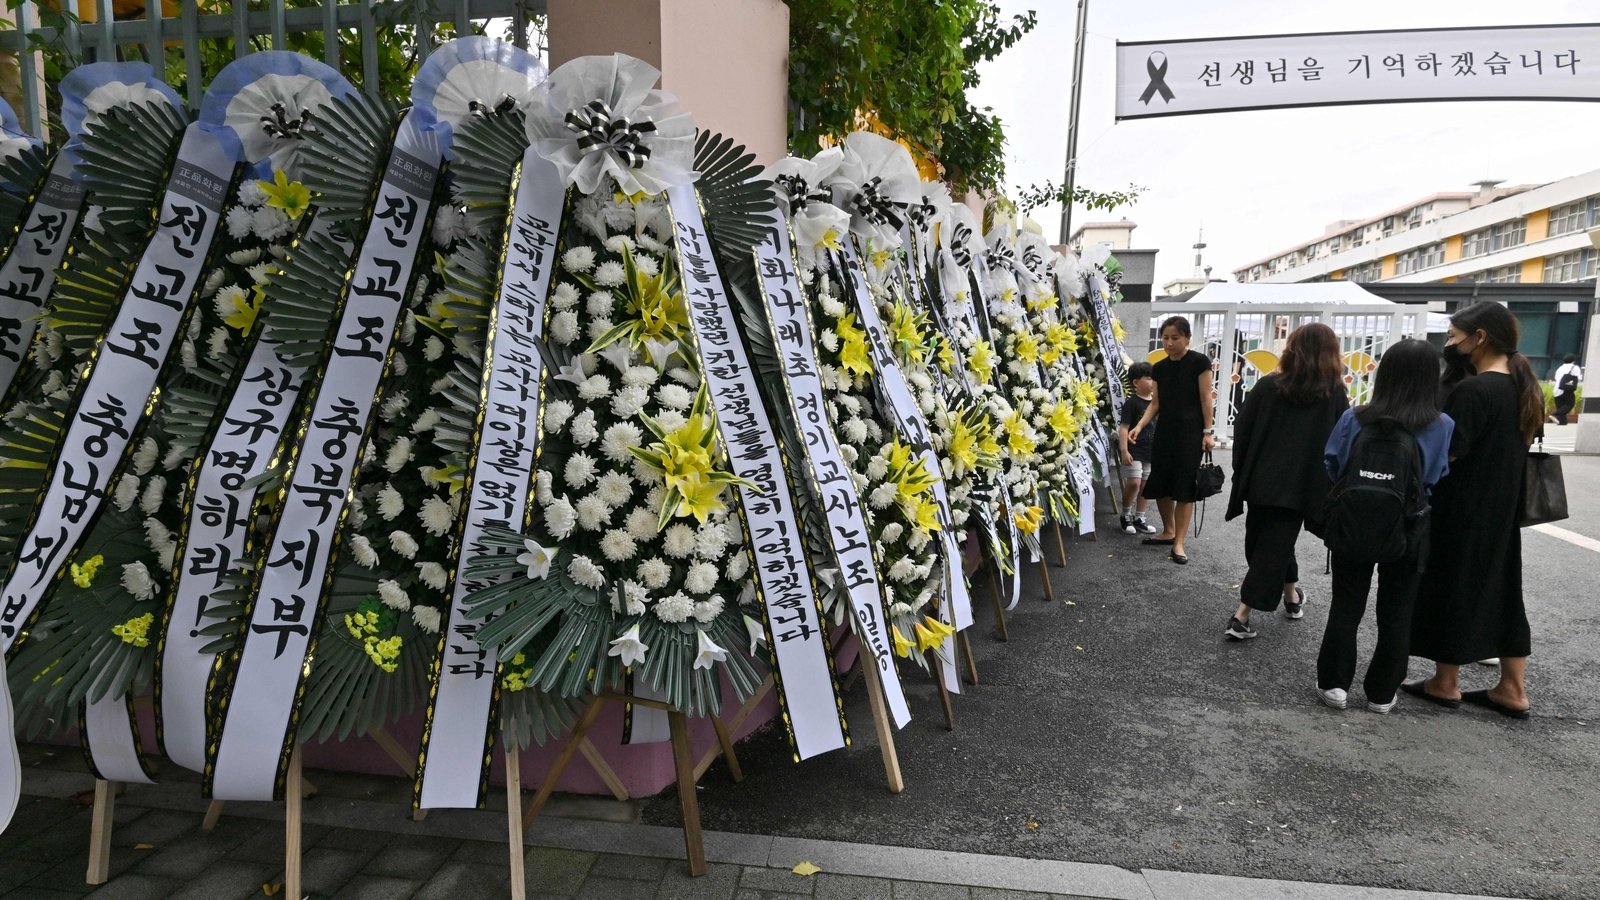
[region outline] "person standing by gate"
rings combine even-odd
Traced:
[[[1554,388],[1554,406],[1553,423],[1559,425],[1565,425],[1576,403],[1576,395],[1583,378],[1583,370],[1577,363],[1577,355],[1569,353],[1564,356],[1563,365],[1557,368],[1553,376]]]
[[[1449,708],[1466,701],[1516,719],[1528,719],[1529,704],[1524,678],[1532,638],[1524,604],[1519,523],[1527,449],[1544,418],[1543,392],[1526,358],[1517,351],[1521,328],[1515,316],[1496,302],[1475,303],[1451,316],[1445,353],[1447,365],[1443,385],[1449,392],[1443,410],[1456,423],[1450,446],[1450,472],[1434,489],[1431,550],[1420,588],[1411,637],[1411,654],[1436,661],[1433,677],[1401,686],[1404,692]],[[1500,682],[1490,690],[1460,691],[1460,665],[1493,657],[1501,658]]]
[[[1197,498],[1196,481],[1202,454],[1214,448],[1213,407],[1213,380],[1210,358],[1190,348],[1192,332],[1188,319],[1174,315],[1163,322],[1159,332],[1166,358],[1153,365],[1154,397],[1137,424],[1130,431],[1129,439],[1136,443],[1145,428],[1159,416],[1161,423],[1152,453],[1151,475],[1144,485],[1143,497],[1156,500],[1163,522],[1162,533],[1144,540],[1145,544],[1171,546],[1169,557],[1175,564],[1186,564],[1185,539]]]
[[[1289,620],[1302,618],[1305,593],[1300,587],[1294,548],[1303,523],[1317,523],[1330,485],[1323,463],[1324,448],[1336,422],[1349,406],[1337,336],[1327,325],[1315,323],[1302,326],[1289,335],[1278,369],[1262,377],[1246,396],[1233,427],[1234,472],[1226,519],[1246,515],[1244,544],[1248,570],[1240,585],[1240,602],[1223,633],[1231,641],[1244,641],[1258,636],[1249,623],[1252,610],[1274,613],[1281,598]]]

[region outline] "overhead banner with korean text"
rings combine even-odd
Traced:
[[[1126,119],[1273,108],[1428,101],[1487,100],[1600,100],[1600,24],[1371,31],[1128,42],[1117,42],[1116,119]]]

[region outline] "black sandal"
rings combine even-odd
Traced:
[[[1153,546],[1171,546],[1175,544],[1175,538],[1146,538],[1141,541],[1142,545]]]
[[[1169,558],[1174,564],[1185,565],[1188,563],[1188,559],[1187,555],[1174,552],[1169,552]]]
[[[1409,695],[1448,709],[1458,709],[1461,705],[1461,700],[1437,696],[1428,692],[1425,687],[1425,681],[1402,683],[1400,691]]]
[[[1526,709],[1518,709],[1504,705],[1490,697],[1487,690],[1463,691],[1462,701],[1466,703],[1487,708],[1507,717],[1519,720],[1526,720],[1530,718],[1530,711]]]

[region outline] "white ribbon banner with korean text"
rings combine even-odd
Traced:
[[[421,130],[409,115],[400,126],[356,265],[347,284],[345,303],[295,456],[281,510],[257,578],[250,617],[214,750],[208,747],[207,780],[210,797],[225,800],[277,800],[296,737],[295,715],[312,632],[316,625],[338,530],[373,412],[389,346],[402,312],[427,222],[442,154],[434,136]]]
[[[80,211],[85,193],[84,185],[73,175],[73,166],[66,153],[58,153],[44,184],[17,237],[17,243],[0,268],[0,395],[7,393],[30,346],[37,322],[35,317],[49,295]]]
[[[488,742],[498,658],[494,646],[479,644],[475,635],[486,622],[466,618],[463,598],[494,583],[464,578],[466,562],[488,552],[481,542],[486,528],[494,524],[519,531],[524,518],[537,447],[542,364],[538,348],[566,187],[553,166],[530,147],[521,160],[483,379],[478,441],[470,470],[471,482],[449,617],[442,630],[443,646],[438,682],[425,725],[416,800],[419,808],[475,808],[487,784]]]
[[[763,281],[773,335],[796,422],[826,520],[827,529],[856,622],[855,631],[865,650],[864,664],[876,664],[887,704],[897,727],[904,727],[911,717],[893,659],[892,637],[884,614],[883,591],[872,554],[871,537],[859,498],[826,411],[826,402],[814,347],[811,321],[797,281],[787,222],[775,208],[765,221],[766,239],[756,247],[757,265]]]
[[[97,346],[46,486],[35,509],[30,531],[20,543],[0,606],[0,653],[9,649],[37,605],[51,589],[68,558],[93,522],[134,431],[143,417],[170,349],[175,346],[220,217],[235,160],[215,137],[195,123],[186,130],[160,208],[158,224],[104,340]]]
[[[1234,37],[1117,43],[1116,119],[1124,119],[1272,108],[1424,101],[1495,100],[1600,100],[1600,24],[1481,27]]]
[[[760,490],[738,487],[762,597],[765,604],[780,688],[780,699],[788,713],[797,755],[802,760],[846,745],[840,701],[830,661],[826,620],[815,592],[790,485],[775,432],[760,398],[753,366],[747,356],[730,299],[722,285],[693,185],[684,183],[668,190],[680,257],[684,291],[718,425],[735,474],[758,485]]]

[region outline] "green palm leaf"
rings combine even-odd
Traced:
[[[389,155],[398,121],[398,109],[392,101],[362,93],[331,100],[318,110],[318,129],[306,132],[305,140],[310,151],[301,155],[301,180],[313,192],[319,213],[340,222],[363,225],[368,217],[376,185]]]
[[[496,242],[504,240],[505,221],[510,203],[510,175],[528,147],[523,112],[515,110],[502,115],[475,116],[458,126],[454,137],[455,159],[452,165],[456,188],[462,201],[466,204],[468,220],[478,233]]]
[[[83,135],[79,167],[91,196],[91,202],[103,207],[102,222],[113,228],[123,228],[142,232],[150,226],[159,212],[159,204],[182,133],[189,121],[186,112],[161,100],[111,108],[102,115],[93,128]]]
[[[715,234],[718,244],[731,256],[747,256],[763,238],[764,228],[761,216],[776,207],[769,180],[762,175],[762,168],[754,163],[755,157],[745,147],[722,135],[701,131],[696,140],[695,168],[700,174],[696,184],[704,208],[707,228]]]
[[[50,162],[50,154],[45,148],[29,146],[0,160],[0,200],[0,235],[8,235],[14,238],[13,231],[22,224],[26,211],[30,208],[38,190],[43,184]]]

